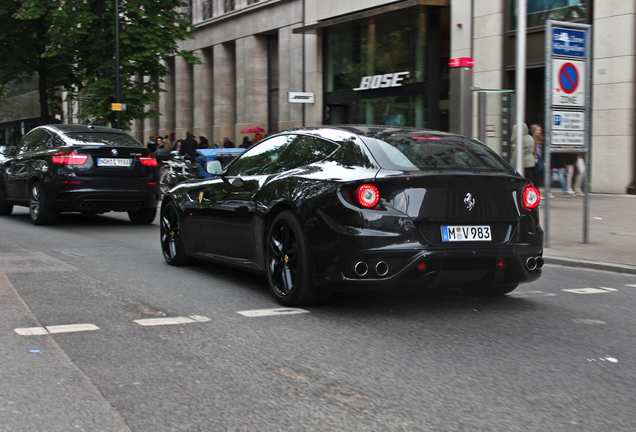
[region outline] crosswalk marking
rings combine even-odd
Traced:
[[[73,324],[69,325],[63,325],[51,326],[39,327],[23,328],[19,328],[13,329],[16,333],[23,336],[42,335],[53,334],[99,330],[98,326],[91,324]]]
[[[199,322],[207,322],[212,320],[206,317],[197,315],[195,315],[188,317],[175,317],[155,318],[134,320],[132,321],[142,326],[151,326],[170,325],[187,324]]]
[[[253,310],[241,311],[237,312],[237,313],[246,317],[259,317],[281,315],[285,315],[298,314],[309,313],[309,311],[301,309],[295,308],[278,308],[276,309],[267,309]]]

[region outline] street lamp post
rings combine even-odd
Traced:
[[[115,89],[116,87],[115,103],[120,104],[121,102],[120,79],[120,63],[119,40],[119,4],[118,0],[114,0],[115,26]],[[117,129],[121,129],[121,111],[116,111],[116,119],[115,126]]]

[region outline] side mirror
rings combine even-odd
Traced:
[[[220,175],[221,175],[223,171],[223,167],[220,161],[216,160],[211,160],[211,161],[206,162],[205,169],[207,173],[215,176]]]

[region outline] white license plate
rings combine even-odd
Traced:
[[[442,239],[444,242],[463,241],[491,241],[492,238],[490,226],[441,226],[442,234]]]
[[[132,164],[132,159],[128,158],[97,158],[97,165],[100,166],[124,167],[128,167]]]

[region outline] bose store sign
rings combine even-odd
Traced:
[[[315,103],[315,93],[303,92],[288,92],[288,103]]]
[[[409,78],[411,72],[405,71],[406,72],[390,73],[382,75],[366,76],[362,77],[359,87],[352,90],[356,91],[382,88],[397,87],[403,86],[402,80]]]

